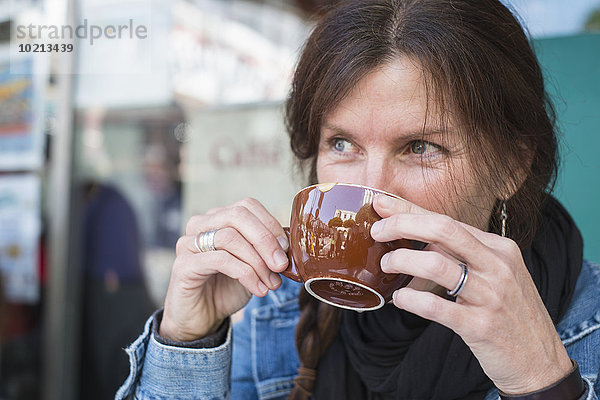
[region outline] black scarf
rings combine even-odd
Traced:
[[[466,399],[482,399],[493,384],[484,373],[478,361],[461,338],[449,329],[439,324],[425,320],[389,304],[377,311],[361,313],[344,311],[339,335],[320,360],[313,398],[318,400],[337,399],[355,400],[372,399],[430,399],[443,400]],[[583,260],[583,242],[579,231],[568,213],[555,199],[549,197],[542,211],[541,223],[531,246],[522,252],[524,260],[555,325],[560,320],[567,310]]]

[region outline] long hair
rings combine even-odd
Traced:
[[[497,197],[497,207],[504,201],[509,212],[510,237],[525,248],[534,236],[545,192],[553,190],[558,164],[555,113],[544,87],[543,75],[527,35],[515,17],[499,0],[351,0],[342,2],[325,14],[313,31],[304,47],[297,66],[286,107],[286,123],[292,149],[301,168],[308,173],[308,183],[316,183],[316,165],[321,126],[325,118],[350,92],[357,82],[375,69],[400,57],[408,57],[422,68],[429,100],[435,99],[436,109],[444,121],[453,120],[459,128],[456,132],[462,141],[479,183]],[[301,296],[301,315],[297,330],[297,344],[303,373],[318,366],[318,360],[337,333],[340,318],[338,311],[309,297],[304,292]],[[298,379],[290,397],[294,399],[309,398],[311,388],[298,387],[310,379]],[[495,211],[490,219],[490,231],[499,232],[499,218]],[[315,320],[317,314],[331,315],[321,320]],[[314,348],[305,344],[320,343]]]

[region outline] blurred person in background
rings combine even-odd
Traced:
[[[135,337],[143,325],[145,317],[154,307],[150,299],[142,273],[140,258],[141,248],[141,239],[135,214],[127,199],[115,188],[109,185],[95,182],[88,182],[83,185],[84,197],[83,261],[84,273],[82,322],[81,371],[80,399],[108,399],[113,397],[116,390],[128,372],[128,362],[122,351]]]
[[[356,0],[342,2],[321,19],[305,45],[296,70],[285,114],[293,153],[308,170],[309,183],[346,182],[374,187],[401,196],[402,200],[383,195],[374,199],[374,207],[383,219],[372,226],[371,235],[380,243],[405,238],[429,243],[424,251],[400,249],[389,253],[380,261],[383,272],[414,274],[413,285],[397,290],[391,303],[375,311],[360,313],[333,307],[312,298],[301,285],[278,276],[287,266],[285,233],[277,220],[256,200],[248,199],[192,217],[179,241],[164,307],[149,318],[143,334],[127,349],[133,370],[115,398],[244,399],[510,399],[597,399],[600,392],[600,332],[597,311],[600,306],[600,267],[583,259],[583,240],[568,212],[550,195],[557,170],[557,142],[553,108],[545,91],[542,72],[525,33],[512,13],[498,0]],[[418,282],[433,281],[442,291],[419,290]],[[245,307],[243,319],[232,326],[230,315]]]
[[[175,156],[170,156],[165,146],[158,144],[147,145],[144,155],[144,174],[147,187],[152,197],[152,214],[154,218],[148,243],[148,247],[157,247],[173,249],[181,233],[182,218],[181,203],[181,184],[178,171],[179,161]]]
[[[160,137],[163,140],[153,139],[144,149],[143,173],[147,191],[149,195],[148,216],[145,221],[144,240],[144,270],[149,283],[149,287],[154,304],[162,304],[169,280],[170,268],[175,258],[175,245],[182,231],[182,197],[181,182],[179,176],[180,150],[175,151],[173,142]],[[150,136],[159,137],[151,134]]]

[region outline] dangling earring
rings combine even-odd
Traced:
[[[506,224],[508,217],[506,205],[506,202],[502,201],[501,216],[501,235],[502,237],[506,237]]]

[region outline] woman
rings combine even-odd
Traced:
[[[117,396],[197,398],[360,399],[458,399],[527,398],[596,399],[600,389],[597,380],[600,365],[599,268],[582,260],[582,239],[567,212],[547,194],[556,175],[557,149],[552,108],[545,93],[540,68],[518,21],[496,0],[359,0],[344,3],[328,13],[315,29],[304,48],[294,78],[286,114],[292,149],[302,165],[308,167],[310,183],[343,181],[371,186],[402,196],[406,201],[378,195],[373,206],[383,219],[371,227],[372,238],[382,242],[405,237],[430,243],[424,251],[397,250],[382,258],[383,271],[414,274],[412,286],[396,291],[392,303],[376,311],[361,314],[333,308],[310,297],[300,286],[278,275],[287,265],[285,236],[280,225],[259,202],[249,199],[191,218],[179,245],[164,309],[147,322],[146,332],[129,349],[133,372]],[[229,316],[247,305],[243,320],[230,330]],[[464,283],[459,293],[451,290]]]

